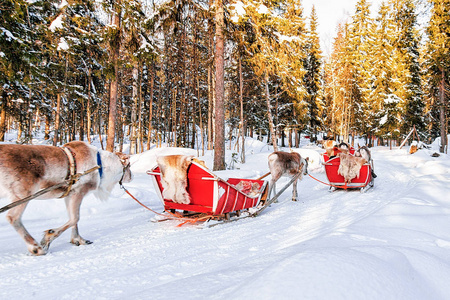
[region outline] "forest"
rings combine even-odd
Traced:
[[[309,12],[304,11],[301,0],[268,1],[234,0],[171,0],[155,2],[140,0],[51,0],[47,1],[0,0],[0,141],[4,141],[6,133],[12,129],[18,132],[16,143],[31,143],[34,135],[43,132],[49,144],[59,145],[75,139],[89,141],[99,137],[103,148],[110,151],[121,150],[125,141],[129,141],[131,154],[140,153],[156,145],[215,150],[214,169],[223,169],[225,147],[233,147],[244,161],[244,137],[265,137],[274,147],[299,146],[300,133],[316,140],[318,135],[338,138],[351,143],[355,137],[364,137],[369,145],[394,145],[403,139],[414,126],[423,142],[429,142],[441,136],[440,152],[446,152],[449,114],[450,50],[450,0],[385,0],[372,18],[370,1],[359,0],[349,21],[338,26],[330,55],[322,54],[317,27],[321,20],[314,8]],[[424,28],[419,26],[418,18],[426,15],[429,20]]]

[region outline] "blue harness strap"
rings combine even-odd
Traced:
[[[97,164],[99,167],[98,171],[99,171],[100,178],[102,178],[103,172],[102,166],[101,157],[99,152],[97,152]]]

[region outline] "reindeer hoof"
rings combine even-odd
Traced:
[[[297,200],[298,199],[294,198],[291,200],[296,202]]]
[[[47,251],[42,247],[38,245],[35,245],[28,247],[28,249],[31,255],[35,256],[39,256],[47,254]]]
[[[75,246],[86,245],[88,245],[94,243],[88,240],[86,240],[82,238],[76,238],[78,239],[73,239],[69,242],[71,243],[75,245]]]

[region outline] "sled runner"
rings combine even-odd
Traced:
[[[158,165],[146,173],[151,176],[158,195],[164,207],[166,214],[156,221],[162,221],[176,217],[183,221],[193,223],[213,220],[228,221],[242,217],[254,216],[256,211],[264,206],[267,202],[268,185],[267,181],[255,179],[248,179],[230,178],[226,180],[221,179],[209,170],[196,162],[192,162],[187,171],[187,185],[186,190],[189,194],[191,199],[189,204],[176,203],[163,197],[163,186],[161,182],[162,175]],[[256,210],[252,212],[249,212],[252,208]]]
[[[350,183],[346,183],[344,177],[338,173],[340,162],[340,158],[337,156],[332,158],[328,157],[327,153],[323,153],[324,164],[325,170],[327,178],[330,184],[330,189],[334,191],[334,190],[339,189],[359,189],[363,192],[370,188],[374,186],[374,180],[372,176],[372,171],[371,167],[369,163],[365,163],[361,168],[357,177],[352,179]],[[353,155],[356,149],[352,148],[348,152]]]

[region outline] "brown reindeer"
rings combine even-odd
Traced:
[[[270,182],[269,193],[269,198],[273,189],[276,195],[276,182],[280,177],[284,175],[292,177],[300,173],[300,177],[297,179],[301,180],[303,175],[307,175],[307,171],[308,163],[309,158],[303,159],[299,153],[294,152],[290,153],[278,151],[279,152],[274,152],[269,155],[268,160],[269,169],[272,177]],[[297,202],[297,180],[293,184],[293,191],[292,200]]]
[[[46,230],[39,245],[22,224],[21,217],[28,203],[23,203],[10,208],[6,217],[9,222],[24,240],[30,253],[34,255],[43,255],[47,253],[51,242],[66,230],[72,226],[72,232],[70,242],[76,245],[90,244],[92,242],[81,237],[78,231],[79,211],[82,200],[91,191],[95,192],[96,196],[102,199],[107,198],[115,184],[119,182],[130,182],[132,177],[130,169],[129,156],[121,153],[112,153],[100,150],[83,142],[76,141],[65,144],[62,148],[53,146],[0,144],[0,197],[8,197],[12,203],[43,190],[48,189],[61,183],[67,183],[40,196],[35,199],[44,199],[64,197],[69,218],[65,224],[57,228]],[[81,174],[97,166],[101,167],[83,176],[76,180],[72,180],[75,174]]]

